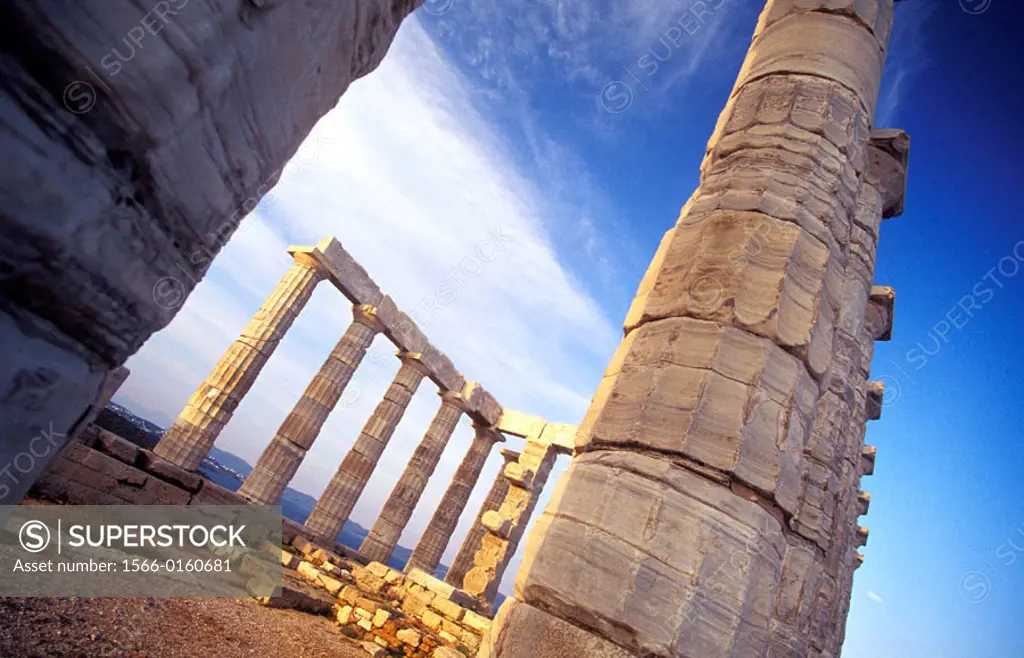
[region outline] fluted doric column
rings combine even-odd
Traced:
[[[374,306],[356,305],[353,308],[354,320],[305,390],[301,398],[282,424],[238,493],[256,504],[276,505],[292,479],[365,355],[380,327]]]
[[[576,438],[576,455],[527,541],[513,599],[504,604],[484,640],[483,653],[490,658],[538,655],[538,638],[551,638],[563,655],[656,656],[663,658],[741,658],[771,654],[771,604],[781,592],[780,573],[802,485],[804,447],[833,357],[833,343],[854,214],[867,161],[867,145],[892,19],[892,0],[835,3],[825,0],[768,0],[736,84],[707,147],[699,186],[662,242],[626,318],[624,340],[613,357]]]
[[[305,524],[313,534],[322,540],[333,542],[344,525],[372,474],[380,457],[426,372],[417,354],[398,352],[402,364],[389,388],[364,426],[354,445],[342,462]]]
[[[222,357],[202,385],[195,391],[182,411],[155,448],[156,454],[186,469],[195,469],[207,455],[219,435],[298,315],[306,304],[323,275],[308,254],[294,253],[295,262],[237,339]]]
[[[502,434],[494,428],[474,421],[475,436],[430,522],[405,567],[406,572],[415,567],[429,574],[437,567],[482,470],[491,449],[494,444],[505,440]]]
[[[553,467],[558,453],[553,446],[528,439],[524,448],[517,461],[505,466],[505,476],[509,483],[505,496],[496,509],[483,514],[481,522],[485,530],[473,556],[473,563],[463,580],[462,588],[469,594],[492,604],[509,562],[515,554]]]
[[[841,627],[835,609],[841,599],[840,574],[851,554],[860,490],[859,466],[868,403],[882,401],[869,393],[867,382],[875,337],[881,337],[888,329],[875,327],[869,312],[880,289],[874,287],[875,257],[882,220],[898,215],[902,202],[908,141],[901,131],[877,131],[869,142],[868,163],[850,227],[850,245],[841,281],[841,299],[833,339],[833,356],[803,455],[803,476],[797,511],[790,524],[794,532],[788,535],[781,576],[781,590],[775,599],[771,617],[770,647],[776,654],[819,652],[834,644],[831,639]]]
[[[499,470],[474,522],[445,577],[446,582],[458,588],[463,588],[463,581],[465,576],[473,566],[474,557],[487,530],[482,524],[482,519],[485,513],[497,510],[504,501],[511,483],[505,474],[506,465],[519,459],[520,453],[502,448],[500,452],[505,462]]]
[[[402,475],[390,495],[377,520],[359,549],[362,554],[368,559],[386,564],[389,559],[425,488],[465,409],[460,393],[441,392],[442,402],[422,441],[414,451]]]

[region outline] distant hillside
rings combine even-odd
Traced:
[[[152,449],[162,436],[165,430],[147,420],[137,416],[123,406],[112,402],[101,412],[96,424],[146,449]],[[237,491],[251,472],[253,467],[242,458],[214,446],[199,468],[199,472],[213,482],[232,491]],[[284,516],[298,523],[304,523],[315,506],[317,500],[312,496],[289,487],[285,490],[280,502]],[[338,537],[338,541],[347,546],[357,549],[368,534],[367,529],[352,521],[347,521]],[[398,545],[388,563],[393,568],[402,570],[412,553],[411,549]],[[440,565],[434,574],[442,578],[447,569],[447,565]]]

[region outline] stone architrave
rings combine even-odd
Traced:
[[[505,466],[505,477],[510,481],[505,497],[497,509],[483,514],[481,521],[486,531],[482,536],[473,557],[473,565],[463,579],[463,589],[469,594],[492,604],[505,571],[516,551],[552,469],[558,454],[558,447],[528,440],[524,449],[518,460]]]
[[[295,253],[294,263],[236,340],[218,362],[208,377],[193,394],[173,425],[168,429],[154,450],[156,454],[181,467],[192,470],[198,467],[271,356],[323,277],[315,262],[307,254]]]
[[[354,445],[344,459],[305,523],[306,527],[320,540],[334,542],[361,495],[394,431],[426,373],[416,354],[398,352],[402,364],[381,401],[365,424]]]
[[[557,635],[563,655],[586,655],[601,646],[608,655],[744,658],[770,652],[771,603],[786,585],[779,581],[792,533],[785,520],[797,512],[802,485],[804,449],[831,366],[853,220],[868,158],[867,147],[892,20],[892,0],[837,3],[824,0],[768,0],[732,94],[708,144],[700,184],[656,254],[625,321],[625,338],[609,365],[576,438],[576,456],[526,543],[510,614],[499,614],[484,640],[482,652],[490,658],[532,655],[529,638]]]
[[[499,470],[471,528],[463,542],[445,577],[445,582],[462,589],[465,575],[472,569],[475,555],[487,530],[482,523],[483,515],[489,512],[498,510],[504,501],[511,483],[504,473],[507,465],[519,459],[521,453],[506,449],[499,451],[506,462]]]
[[[439,461],[441,456],[465,409],[460,393],[441,392],[442,402],[421,443],[417,446],[397,484],[392,491],[377,520],[359,549],[361,554],[369,560],[386,564],[389,559],[425,488]]]
[[[320,432],[380,329],[373,306],[355,305],[353,309],[354,319],[305,390],[302,396],[282,424],[238,493],[252,502],[267,505],[277,504]]]
[[[459,466],[437,509],[412,554],[405,568],[406,573],[415,567],[429,574],[437,567],[469,499],[492,447],[495,443],[505,441],[504,436],[492,426],[473,421],[475,435],[465,456]]]

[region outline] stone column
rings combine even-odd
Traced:
[[[201,386],[193,393],[186,406],[155,448],[156,454],[186,469],[195,469],[207,455],[219,434],[255,381],[263,367],[311,296],[322,275],[312,258],[305,254],[294,254],[295,262],[243,331],[241,335],[230,347]]]
[[[492,426],[484,425],[474,421],[475,436],[453,479],[409,560],[405,568],[406,573],[415,567],[431,574],[438,565],[461,515],[483,468],[491,448],[495,443],[505,441],[504,436]]]
[[[254,503],[268,505],[277,504],[343,393],[380,328],[374,307],[356,304],[353,308],[354,320],[305,390],[302,396],[282,424],[238,493]]]
[[[354,445],[342,462],[305,524],[315,536],[324,541],[334,542],[372,474],[380,457],[426,372],[419,360],[419,354],[398,352],[402,364],[382,400],[364,426]]]
[[[487,530],[482,524],[482,519],[485,513],[498,510],[504,501],[511,483],[504,473],[508,464],[517,460],[521,453],[502,448],[501,454],[505,461],[495,478],[491,488],[480,509],[472,527],[463,542],[458,553],[445,577],[446,582],[462,590],[465,576],[473,566],[474,557]]]
[[[830,638],[840,626],[834,611],[842,597],[836,588],[842,567],[848,560],[851,547],[850,532],[856,525],[859,492],[859,465],[863,444],[866,415],[874,414],[867,407],[881,404],[880,396],[871,394],[867,383],[874,338],[890,333],[889,329],[875,325],[882,321],[873,310],[876,304],[885,304],[885,295],[874,286],[875,256],[882,220],[896,216],[901,210],[909,140],[900,131],[875,131],[870,142],[868,164],[851,225],[850,247],[841,285],[841,302],[833,339],[833,362],[823,382],[824,391],[818,401],[817,410],[803,454],[803,480],[797,513],[790,522],[794,533],[787,537],[787,552],[783,559],[782,587],[773,604],[771,647],[776,654],[818,652],[832,645]]]
[[[519,460],[505,467],[505,475],[510,483],[504,499],[496,510],[485,512],[481,521],[485,531],[473,557],[473,566],[464,578],[463,589],[469,594],[493,604],[497,591],[509,562],[514,556],[556,459],[557,453],[554,447],[528,440]]]
[[[527,542],[512,601],[506,601],[484,641],[483,656],[530,656],[539,639],[552,638],[564,655],[657,656],[664,658],[740,658],[768,653],[771,603],[778,593],[789,528],[784,523],[798,508],[804,447],[833,355],[833,342],[852,222],[867,159],[866,149],[892,18],[892,0],[846,3],[839,14],[831,1],[768,0],[734,90],[710,140],[701,171],[701,183],[661,245],[625,321],[626,336],[607,369],[576,439],[576,456]]]
[[[442,403],[420,444],[416,448],[405,469],[374,525],[359,550],[367,559],[386,564],[389,559],[425,488],[441,456],[465,409],[460,393],[441,392]]]

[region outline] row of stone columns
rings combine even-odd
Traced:
[[[502,434],[494,428],[474,423],[475,435],[465,457],[458,468],[435,513],[409,559],[406,569],[418,568],[430,574],[437,567],[482,470],[489,453],[494,444],[505,440]]]
[[[277,503],[336,405],[379,330],[374,308],[367,305],[358,305],[353,308],[354,320],[305,390],[299,401],[279,428],[269,447],[265,450],[239,493],[255,503],[272,505]]]
[[[425,352],[397,351],[401,366],[305,523],[312,536],[331,544],[343,528],[422,380],[429,375],[438,383],[441,405],[360,549],[365,558],[387,563],[460,419],[467,412],[473,417],[474,439],[407,565],[431,572],[438,566],[492,447],[505,439],[493,424],[502,411],[478,384],[464,381],[447,360],[417,336],[418,330],[375,289],[365,273],[357,272],[355,284],[367,298],[390,305],[387,310],[360,303],[353,304],[354,319],[279,428],[238,493],[255,504],[277,504],[342,395],[378,333],[396,334]],[[185,468],[196,469],[203,459],[321,279],[338,277],[324,262],[334,257],[351,274],[357,267],[333,240],[311,248],[292,248],[294,264],[192,398],[156,448],[157,454]],[[460,552],[457,569],[447,574],[448,581],[460,587],[486,532],[480,522],[505,500],[510,484],[503,469],[497,477]],[[381,318],[386,310],[399,326],[389,333]],[[506,453],[506,460],[519,457],[519,453]],[[434,365],[434,376],[426,361]]]

